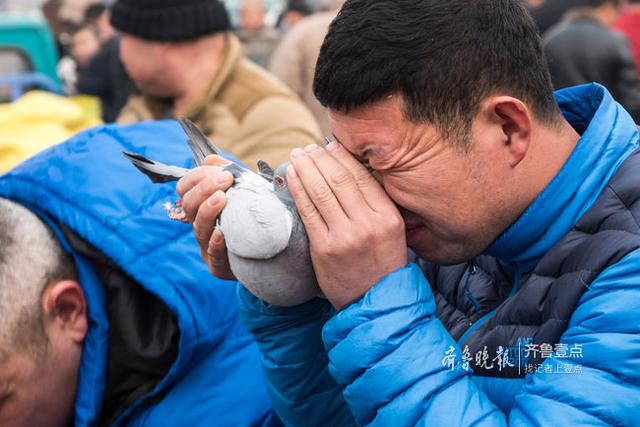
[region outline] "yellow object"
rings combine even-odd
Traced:
[[[42,91],[31,91],[12,103],[0,104],[0,174],[5,172],[17,164],[48,147],[63,141],[81,130],[101,124],[99,99],[93,97],[85,96],[65,97]]]

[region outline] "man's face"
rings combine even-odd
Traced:
[[[67,426],[75,397],[75,377],[69,369],[69,360],[59,360],[54,364],[48,355],[42,360],[37,360],[31,355],[22,353],[11,355],[7,360],[0,362],[0,425],[10,427]]]
[[[105,10],[100,16],[96,22],[96,26],[98,33],[98,37],[101,43],[105,43],[107,41],[115,35],[115,29],[111,26],[110,21],[110,10]]]
[[[367,161],[388,194],[398,206],[406,224],[407,244],[421,257],[440,264],[449,264],[463,262],[477,255],[490,245],[505,228],[517,218],[518,214],[508,203],[509,186],[505,181],[509,167],[505,164],[500,141],[493,141],[474,125],[471,132],[471,146],[466,152],[452,142],[444,140],[434,126],[424,123],[412,123],[404,117],[402,99],[397,95],[368,106],[359,108],[346,114],[330,110],[329,119],[336,139],[355,155]]]
[[[93,29],[89,27],[86,27],[76,32],[72,37],[71,54],[81,67],[87,66],[98,51],[100,47],[100,43],[97,35]]]
[[[86,333],[87,321],[83,297],[76,282],[65,281],[57,288],[49,288],[44,292],[43,304],[49,308],[44,311],[44,337],[34,338],[39,332],[18,331],[19,337],[5,342],[0,342],[0,427],[53,427],[69,425],[73,414],[78,375],[82,351],[82,341]],[[24,341],[33,344],[37,351],[21,350],[28,345],[15,345]],[[78,289],[62,293],[58,290],[64,286]],[[6,338],[15,334],[3,334]]]
[[[128,74],[132,78],[139,89],[146,95],[159,98],[172,98],[176,96],[176,91],[171,83],[170,76],[165,57],[165,50],[162,44],[149,41],[127,34],[122,34],[120,40],[120,57]]]
[[[265,10],[261,0],[245,0],[240,7],[240,27],[247,30],[257,30],[263,27],[264,23]]]

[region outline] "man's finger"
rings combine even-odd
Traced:
[[[204,165],[213,166],[220,166],[229,164],[231,162],[223,157],[218,155],[210,155],[205,158]]]
[[[331,188],[314,162],[307,154],[306,150],[296,149],[292,153],[291,158],[291,162],[295,169],[296,176],[304,192],[300,191],[297,192],[299,199],[304,205],[309,214],[315,215],[316,211],[320,214],[325,224],[329,227],[336,226],[344,222],[347,216]],[[310,202],[315,207],[315,211],[306,205]]]
[[[206,174],[205,168],[202,167],[198,167],[191,170],[177,182],[176,187],[176,192],[182,197],[203,179],[205,178]]]
[[[389,197],[386,193],[381,185],[373,176],[369,170],[338,142],[332,141],[326,147],[328,152],[348,170],[351,172],[355,182],[369,207],[376,212],[380,212],[383,208],[391,203]]]
[[[199,166],[191,170],[177,182],[176,189],[177,193],[182,197],[205,178],[213,176],[222,171],[220,167],[203,166]]]
[[[198,212],[202,204],[214,194],[218,191],[225,191],[233,184],[233,177],[231,173],[210,167],[206,167],[204,172],[206,176],[182,196],[182,207],[186,215],[189,222],[193,223]]]
[[[290,165],[287,169],[287,182],[289,190],[296,204],[297,209],[304,224],[308,235],[312,240],[318,237],[314,236],[325,236],[328,232],[328,226],[307,193],[293,165]]]
[[[324,149],[314,145],[306,148],[309,155],[326,181],[348,217],[352,219],[360,218],[367,213],[367,204],[360,189],[357,184],[351,171]]]
[[[209,197],[202,203],[201,203],[193,222],[193,226],[195,237],[201,249],[207,250],[211,238],[216,224],[217,219],[226,204],[226,196],[223,191],[219,190]]]
[[[203,252],[203,257],[206,257],[206,261],[210,268],[212,273],[217,277],[224,280],[237,280],[230,267],[227,250],[222,232],[216,228],[212,234],[207,247]]]

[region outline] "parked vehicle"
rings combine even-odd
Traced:
[[[56,66],[58,58],[53,36],[47,22],[39,11],[32,12],[0,12],[0,102],[13,101],[30,89],[41,89],[56,93],[61,93],[61,87],[59,79],[56,73]]]

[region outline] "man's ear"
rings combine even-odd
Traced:
[[[88,328],[87,309],[85,296],[78,282],[71,280],[65,280],[49,285],[46,289],[43,296],[43,308],[46,326],[54,326],[76,343],[81,344],[86,336]]]
[[[529,149],[532,123],[531,113],[525,104],[521,101],[515,98],[507,96],[496,96],[488,99],[482,104],[481,113],[488,118],[489,122],[498,126],[500,137],[503,141],[505,147],[508,151],[509,162],[511,167],[516,167],[525,157]]]

